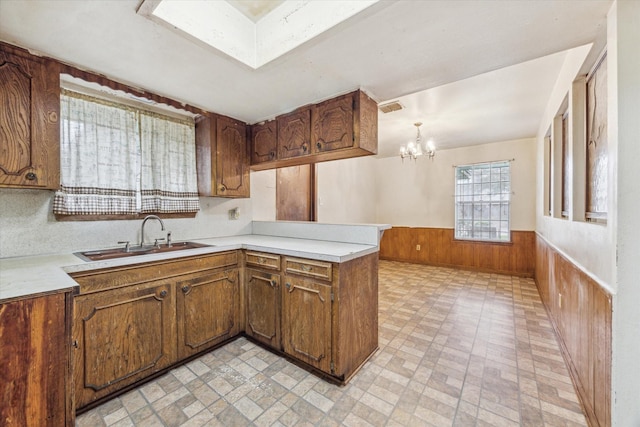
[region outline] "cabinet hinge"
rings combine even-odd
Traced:
[[[330,297],[330,298],[333,303],[334,299],[334,294],[335,293],[331,292]]]
[[[335,366],[334,361],[331,361],[330,364],[330,369],[333,374],[335,371]]]

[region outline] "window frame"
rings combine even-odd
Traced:
[[[454,166],[454,240],[484,243],[505,244],[512,244],[511,215],[511,197],[512,193],[511,160],[499,160],[478,163],[459,165]],[[475,223],[484,221],[506,223],[506,238],[500,238],[502,227],[495,231],[496,237],[483,236],[475,237],[476,227]],[[476,170],[489,169],[489,182],[481,178],[480,182],[460,183],[458,177],[460,172],[463,168],[472,170],[471,175],[476,176]],[[477,206],[488,205],[489,213],[489,218],[476,220],[474,216]],[[461,202],[471,207],[472,216],[460,218],[459,212]],[[471,228],[467,230],[472,236],[463,236],[460,224],[464,220],[471,221]],[[495,204],[500,212],[498,220],[492,220],[490,211]],[[462,185],[469,185],[472,190],[472,194],[459,194]],[[500,180],[494,180],[493,168],[500,168]],[[506,165],[508,180],[502,180],[502,170]],[[497,193],[493,193],[492,186],[499,183],[501,190]],[[482,188],[489,188],[490,194],[476,193],[476,188],[482,192]],[[502,191],[502,182],[507,182],[508,191]],[[504,219],[502,211],[506,203],[507,210],[506,219]],[[461,201],[461,197],[471,197],[470,201]],[[491,233],[491,230],[479,230],[480,233]],[[506,200],[502,199],[506,194]],[[493,199],[498,196],[498,200]]]

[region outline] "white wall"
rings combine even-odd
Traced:
[[[318,222],[329,223],[376,223],[376,207],[377,182],[376,171],[379,163],[374,156],[363,157],[326,162],[317,164],[317,210]]]
[[[614,131],[607,136],[617,138],[617,161],[609,167],[617,167],[617,177],[615,173],[612,185],[616,193],[613,216],[617,227],[616,244],[611,256],[617,263],[613,316],[612,418],[614,426],[640,426],[640,372],[637,367],[640,356],[640,311],[637,306],[640,301],[640,236],[637,216],[640,211],[640,191],[638,166],[640,162],[640,56],[639,52],[640,38],[640,3],[636,0],[618,0],[609,13],[608,22],[608,52],[610,63],[615,61],[615,67],[609,67],[610,85],[609,122]]]
[[[401,226],[445,228],[453,228],[455,220],[454,203],[454,166],[473,163],[513,159],[511,170],[512,187],[511,228],[515,230],[535,230],[535,139],[524,139],[513,141],[499,142],[455,149],[437,151],[434,159],[419,158],[415,161],[393,157],[378,160],[376,168],[377,172],[378,195],[377,200],[378,211],[377,222]]]
[[[0,189],[0,258],[18,256],[58,253],[117,246],[118,241],[129,240],[133,243],[139,241],[142,220],[91,221],[56,221],[52,213],[53,191],[41,190]],[[172,232],[172,238],[176,241],[247,233],[251,233],[251,199],[200,198],[201,211],[192,219],[164,219],[166,230]],[[145,227],[145,233],[148,238],[165,237],[167,232],[162,232],[156,221],[151,221]],[[240,207],[240,220],[228,220],[228,210]]]
[[[261,171],[252,171],[250,177],[252,208],[252,215],[254,220],[259,221],[276,221],[276,169]]]
[[[614,281],[615,228],[614,224],[616,211],[615,194],[611,173],[615,168],[615,141],[610,132],[608,139],[610,151],[609,162],[609,219],[606,225],[551,217],[544,215],[544,137],[558,112],[565,98],[572,99],[572,84],[583,65],[587,52],[571,52],[566,58],[541,121],[537,137],[537,185],[535,214],[536,212],[536,231],[568,258],[604,286],[611,289]],[[576,182],[571,181],[572,193],[581,191]],[[609,75],[614,74],[613,70],[609,67]],[[574,120],[574,115],[570,113],[570,120]],[[613,127],[609,126],[609,133]]]

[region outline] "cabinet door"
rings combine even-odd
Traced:
[[[250,186],[249,185],[249,160],[247,152],[246,126],[239,122],[223,117],[217,117],[216,146],[216,177],[217,195],[223,197],[249,197]]]
[[[175,362],[175,314],[174,295],[171,284],[165,281],[102,292],[77,296],[75,302],[74,331],[75,357],[74,374],[76,394],[76,406],[80,408],[93,401],[109,394],[137,381]]]
[[[24,52],[0,44],[0,120],[0,187],[48,188],[56,190],[59,186],[60,153],[59,148],[59,75],[57,63],[43,58],[34,57]]]
[[[69,340],[70,336],[70,312],[66,300],[66,294],[61,293],[52,295],[26,299],[0,304],[0,389],[0,425],[8,427],[72,426],[74,417],[71,408],[71,390],[66,390],[70,380]]]
[[[200,352],[239,333],[239,297],[238,268],[216,272],[202,273],[180,280],[176,283],[177,289],[178,356],[181,359]]]
[[[292,356],[326,372],[331,374],[331,285],[323,284],[313,280],[292,276],[285,276],[285,285],[282,291],[282,335],[284,351]]]
[[[265,123],[253,125],[251,128],[251,143],[250,147],[251,151],[251,164],[257,164],[276,160],[277,146],[277,122],[273,120]]]
[[[354,144],[354,101],[353,94],[349,94],[320,103],[316,106],[312,113],[312,133],[311,140],[313,153],[316,153],[352,147]]]
[[[305,109],[277,117],[277,131],[278,158],[283,159],[302,156],[310,154],[310,117],[310,109]]]
[[[280,308],[279,304],[280,298],[280,275],[258,270],[251,269],[247,269],[245,274],[246,286],[246,299],[247,321],[246,334],[276,349],[281,349],[280,340]]]

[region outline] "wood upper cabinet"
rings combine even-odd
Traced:
[[[75,426],[72,404],[70,349],[71,313],[72,298],[70,292],[0,302],[0,399],[0,425],[7,427]]]
[[[311,153],[310,139],[311,123],[311,109],[305,108],[277,117],[277,137],[278,159],[286,159],[294,157],[306,156]]]
[[[250,140],[251,163],[256,164],[275,160],[277,153],[277,122],[274,120],[258,124],[256,124],[251,126],[251,142]]]
[[[277,151],[275,159],[270,159],[265,156],[252,156],[251,169],[258,170],[287,167],[375,154],[377,153],[378,130],[378,114],[377,103],[363,92],[359,90],[314,105],[300,108],[290,113],[276,117]],[[263,149],[260,153],[266,153]]]
[[[275,349],[281,350],[280,327],[280,275],[271,271],[267,271],[250,268],[247,268],[245,274],[246,314],[246,334],[263,343]]]
[[[353,117],[355,106],[354,94],[348,94],[321,103],[315,106],[312,113],[311,126],[312,126],[311,141],[313,152],[320,152],[347,148],[352,147],[355,141]]]
[[[240,333],[239,310],[239,276],[237,267],[221,271],[215,270],[197,274],[181,279],[176,282],[178,357],[182,359],[200,352]]]
[[[285,285],[282,289],[282,335],[284,352],[308,364],[328,373],[332,373],[332,354],[331,350],[332,338],[332,303],[331,299],[332,291],[331,283],[323,283],[318,280],[290,275],[284,277]]]
[[[60,183],[59,115],[60,109],[59,63],[44,58],[36,57],[23,50],[0,43],[0,120],[0,187],[42,188],[57,189]]]
[[[198,178],[198,188],[200,196],[210,196],[236,198],[246,198],[250,195],[249,172],[249,158],[247,142],[247,126],[243,123],[226,117],[213,114],[207,114],[199,117],[196,121],[196,158]]]
[[[76,407],[81,408],[91,402],[138,381],[176,362],[175,329],[175,297],[170,281],[162,281],[122,288],[93,294],[83,295],[75,297],[74,336],[75,355],[74,374]]]

